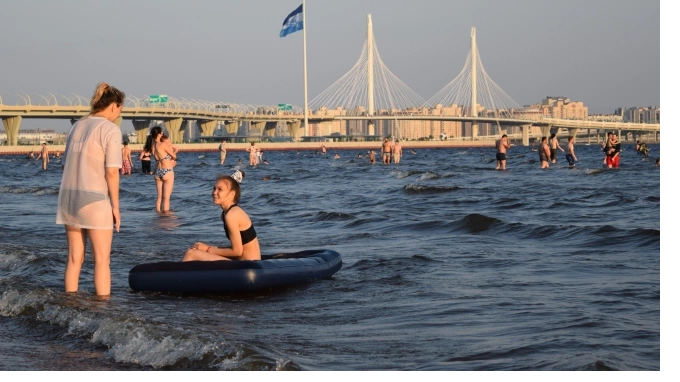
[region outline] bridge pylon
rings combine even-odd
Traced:
[[[250,124],[249,135],[248,133],[249,137],[252,130],[255,130],[259,133],[257,134],[259,137],[263,136],[265,127],[266,127],[266,122],[262,121],[251,121]]]
[[[286,123],[288,130],[289,134],[294,141],[298,141],[301,135],[300,128],[301,124],[301,120],[295,120],[293,121],[287,121]]]
[[[19,131],[22,118],[21,116],[2,118],[2,122],[7,135],[7,144],[10,146],[18,146],[18,131]]]
[[[238,129],[240,124],[238,121],[225,121],[225,130],[227,134],[231,134],[235,135],[238,133]]]
[[[177,119],[172,119],[164,121],[164,124],[169,133],[169,138],[172,143],[182,143],[182,135],[180,131],[182,128],[183,118],[175,118]]]
[[[201,135],[202,136],[213,136],[215,130],[217,126],[217,120],[197,120],[197,123],[200,129]]]
[[[145,119],[141,120],[132,120],[133,127],[137,135],[137,143],[146,143],[146,138],[149,132],[148,131],[151,123],[151,119]]]

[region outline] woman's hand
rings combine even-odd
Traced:
[[[202,251],[207,252],[210,247],[210,246],[204,243],[200,242],[196,242],[193,246],[192,248],[195,249]]]

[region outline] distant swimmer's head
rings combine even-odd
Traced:
[[[241,170],[236,170],[232,175],[231,173],[231,177],[239,183],[241,183],[243,179],[245,176],[245,172]]]

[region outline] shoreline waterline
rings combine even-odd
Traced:
[[[344,150],[371,149],[380,150],[382,141],[373,142],[257,142],[256,145],[262,150],[282,151],[295,150],[320,150],[323,144],[327,150]],[[466,148],[482,148],[495,147],[495,140],[486,140],[426,141],[399,141],[403,149]],[[181,152],[205,152],[218,151],[219,141],[209,143],[189,143],[175,144]],[[40,143],[36,145],[8,146],[0,146],[0,155],[7,155],[28,154],[32,151],[39,152],[42,147]],[[249,147],[251,143],[227,143],[227,151],[244,150]],[[132,143],[128,145],[133,152],[139,152],[143,147],[142,143]],[[66,145],[48,145],[49,151],[64,151]]]

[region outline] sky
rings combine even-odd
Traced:
[[[308,0],[306,18],[309,101],[350,70],[359,58],[366,36],[366,15],[371,13],[375,40],[384,64],[401,80],[426,100],[447,85],[463,68],[470,46],[470,29],[476,27],[478,50],[486,73],[519,105],[538,103],[547,96],[562,96],[585,103],[591,114],[612,113],[619,107],[660,106],[661,38],[661,3],[653,0],[467,0]],[[136,98],[152,94],[167,94],[174,97],[232,103],[274,105],[282,102],[303,106],[302,30],[280,39],[279,34],[284,18],[301,4],[301,0],[28,0],[22,1],[0,0],[3,16],[0,20],[0,94],[5,104],[15,104],[19,94],[29,94],[36,105],[49,93],[70,96],[75,93],[89,99],[97,83],[104,80]],[[46,127],[65,132],[71,125],[66,121],[23,120],[22,128]]]

